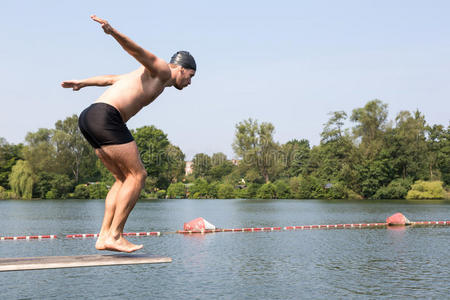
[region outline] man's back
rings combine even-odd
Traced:
[[[140,68],[132,72],[125,74],[119,76],[112,86],[107,89],[96,101],[109,104],[115,107],[120,113],[124,122],[126,122],[145,106],[149,104],[160,95],[166,86],[165,85],[170,77],[153,76],[145,67],[140,67]]]

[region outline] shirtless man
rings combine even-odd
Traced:
[[[106,167],[115,176],[115,181],[107,195],[105,202],[105,211],[99,237],[96,243],[96,249],[124,252],[131,252],[141,249],[143,245],[136,245],[126,240],[123,236],[123,232],[126,221],[137,200],[144,185],[147,174],[140,158],[137,146],[125,123],[145,106],[155,100],[163,91],[167,87],[173,86],[180,90],[189,85],[196,70],[196,64],[194,59],[187,51],[180,51],[173,55],[169,64],[148,51],[142,48],[126,36],[114,29],[108,22],[93,15],[92,20],[100,23],[105,33],[110,35],[132,56],[143,65],[140,68],[128,74],[99,76],[81,80],[62,81],[62,87],[71,88],[75,91],[87,86],[111,86],[90,106],[82,112],[79,118],[79,126],[82,133],[88,141],[95,149],[95,153]]]

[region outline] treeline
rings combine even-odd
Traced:
[[[388,120],[388,106],[379,100],[372,100],[363,107],[354,109],[349,116],[343,111],[332,112],[322,131],[320,144],[312,147],[307,139],[291,140],[283,145],[273,140],[274,126],[270,123],[249,119],[236,124],[235,138],[232,146],[238,160],[232,162],[222,153],[216,153],[211,156],[201,153],[195,155],[192,163],[193,173],[185,177],[185,157],[181,149],[170,143],[166,134],[153,126],[145,126],[132,131],[141,154],[143,163],[149,175],[142,196],[146,198],[285,198],[308,199],[312,198],[353,199],[449,198],[445,189],[450,183],[450,127],[442,125],[429,125],[420,111],[402,111],[392,120]],[[76,115],[56,123],[54,129],[42,129],[27,134],[25,144],[11,145],[4,140],[0,140],[0,198],[104,198],[113,179],[97,158],[78,130]],[[347,119],[355,125],[350,128],[343,127]]]

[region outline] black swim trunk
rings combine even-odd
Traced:
[[[118,110],[114,107],[105,103],[94,103],[83,111],[80,115],[78,122],[80,130],[89,143],[95,148],[99,148],[105,145],[111,145],[124,144],[133,141],[134,139],[123,120]]]

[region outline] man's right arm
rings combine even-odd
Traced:
[[[149,70],[152,76],[156,76],[163,80],[168,80],[171,74],[170,69],[165,61],[159,58],[155,55],[141,47],[125,35],[121,33],[112,27],[107,21],[92,15],[91,18],[102,25],[102,28],[106,34],[111,34],[121,46],[126,51],[138,61],[147,69]]]
[[[97,76],[81,80],[75,80],[63,81],[60,85],[64,88],[71,88],[75,91],[77,91],[82,88],[88,86],[108,86],[114,84],[120,77],[120,75],[104,75],[100,76]]]

